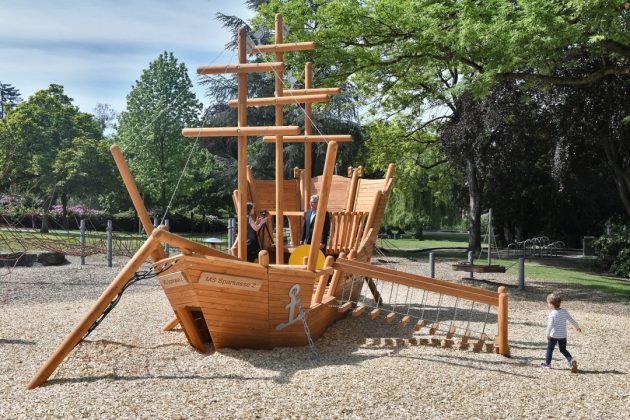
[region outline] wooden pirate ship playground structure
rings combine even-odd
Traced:
[[[198,67],[198,74],[238,74],[238,99],[229,104],[238,108],[238,127],[186,128],[182,134],[186,137],[238,137],[238,189],[234,195],[238,218],[238,236],[235,247],[227,253],[193,242],[159,227],[154,228],[119,147],[112,145],[112,153],[148,237],[87,313],[42,366],[28,385],[30,390],[44,383],[67,356],[99,322],[117,300],[147,259],[152,259],[152,268],[176,316],[163,329],[168,330],[179,324],[191,346],[202,352],[226,347],[264,349],[282,346],[312,346],[331,324],[343,317],[363,315],[417,333],[423,332],[449,342],[457,337],[461,348],[492,351],[508,356],[508,299],[504,286],[495,292],[372,265],[370,261],[392,185],[395,168],[391,164],[383,180],[361,179],[361,170],[351,170],[348,177],[333,175],[338,143],[351,140],[351,136],[314,134],[311,119],[311,103],[327,101],[329,95],[338,93],[339,89],[313,88],[310,63],[305,66],[305,89],[283,89],[284,54],[294,51],[313,50],[313,42],[283,43],[281,15],[276,15],[275,44],[253,46],[251,54],[275,54],[275,62],[247,63],[247,33],[241,28],[238,37],[238,64]],[[285,264],[298,243],[303,211],[307,207],[310,194],[321,195],[315,219],[312,243],[319,245],[327,210],[331,217],[331,229],[324,266],[317,266],[319,249],[314,245],[298,265]],[[268,209],[275,218],[275,243],[265,241],[257,263],[246,262],[247,204],[250,200],[257,208]],[[251,136],[263,136],[264,141],[275,143],[275,181],[255,180],[247,166],[246,145]],[[268,98],[247,98],[247,74],[253,72],[274,72],[276,96]],[[297,179],[283,180],[283,143],[304,142],[305,168],[296,171]],[[275,106],[275,126],[253,127],[247,125],[247,107]],[[311,179],[311,145],[316,142],[327,142],[327,150],[323,174]],[[283,125],[283,108],[294,104],[304,104],[304,128]],[[496,317],[496,335],[485,331],[489,314]],[[178,248],[179,254],[165,258],[162,243]],[[474,317],[482,317],[483,331],[473,331]],[[285,216],[288,220],[291,240],[285,244],[284,231]],[[433,297],[438,303],[428,304]]]

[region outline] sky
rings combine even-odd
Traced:
[[[65,92],[83,112],[92,112],[98,103],[110,104],[118,113],[126,108],[126,96],[145,68],[164,51],[171,51],[179,61],[187,66],[199,100],[208,103],[197,84],[196,67],[201,65],[230,63],[236,61],[235,53],[224,48],[231,36],[215,18],[217,11],[249,20],[254,13],[243,5],[241,0],[140,0],[0,0],[0,82],[11,85],[18,89],[24,100],[39,90],[45,89],[52,83],[63,85]]]

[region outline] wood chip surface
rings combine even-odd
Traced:
[[[413,334],[412,324],[402,329],[383,323],[384,315],[372,322],[366,316],[345,318],[332,326],[316,343],[321,362],[313,365],[308,347],[261,350],[223,350],[209,354],[199,354],[187,342],[180,329],[166,333],[160,330],[173,313],[155,279],[142,281],[130,287],[119,304],[86,341],[77,347],[42,387],[26,392],[26,384],[117,274],[124,261],[111,268],[93,256],[84,267],[74,258],[67,266],[1,269],[0,275],[0,419],[25,418],[343,418],[598,418],[615,419],[630,418],[630,301],[578,286],[528,278],[526,291],[516,289],[516,278],[507,274],[475,275],[486,281],[464,282],[494,290],[501,285],[509,285],[509,335],[511,359],[490,353],[449,348],[442,334],[434,344],[427,335]],[[552,370],[540,369],[545,353],[546,293],[562,291],[565,306],[582,325],[583,335],[569,329],[568,348],[579,363],[579,374],[571,374],[556,348]],[[427,275],[428,264],[400,258],[386,258],[376,262],[403,271]],[[464,273],[451,271],[451,263],[437,263],[436,278],[459,279]],[[496,318],[488,327],[496,332]]]

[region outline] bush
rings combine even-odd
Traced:
[[[594,247],[598,250],[600,260],[605,268],[616,275],[630,278],[630,225],[619,223],[613,223],[609,225],[609,234],[603,235],[594,241]]]
[[[87,230],[106,231],[107,221],[112,220],[114,231],[131,232],[138,232],[139,221],[134,211],[130,210],[112,215],[102,211],[80,206],[67,207],[68,229],[73,230],[79,230],[80,219],[85,219]],[[204,220],[201,215],[194,215],[193,219],[180,213],[171,213],[168,217],[171,231],[178,233],[221,233],[227,231],[227,222],[213,215],[206,215]],[[0,207],[0,225],[10,225],[38,229],[42,226],[42,213],[41,209],[19,207]],[[52,230],[64,228],[61,206],[54,205],[49,212],[49,225]],[[10,201],[10,197],[0,197],[0,202]],[[159,221],[163,220],[160,216]]]

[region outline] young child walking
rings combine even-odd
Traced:
[[[548,323],[546,332],[547,340],[546,361],[540,367],[549,369],[551,365],[552,355],[557,342],[559,346],[559,350],[565,357],[572,373],[577,373],[577,363],[566,349],[567,337],[566,321],[568,320],[575,327],[577,331],[581,333],[582,331],[578,324],[566,309],[560,308],[561,303],[561,299],[559,295],[552,293],[547,296],[547,302],[551,311],[548,318]]]

